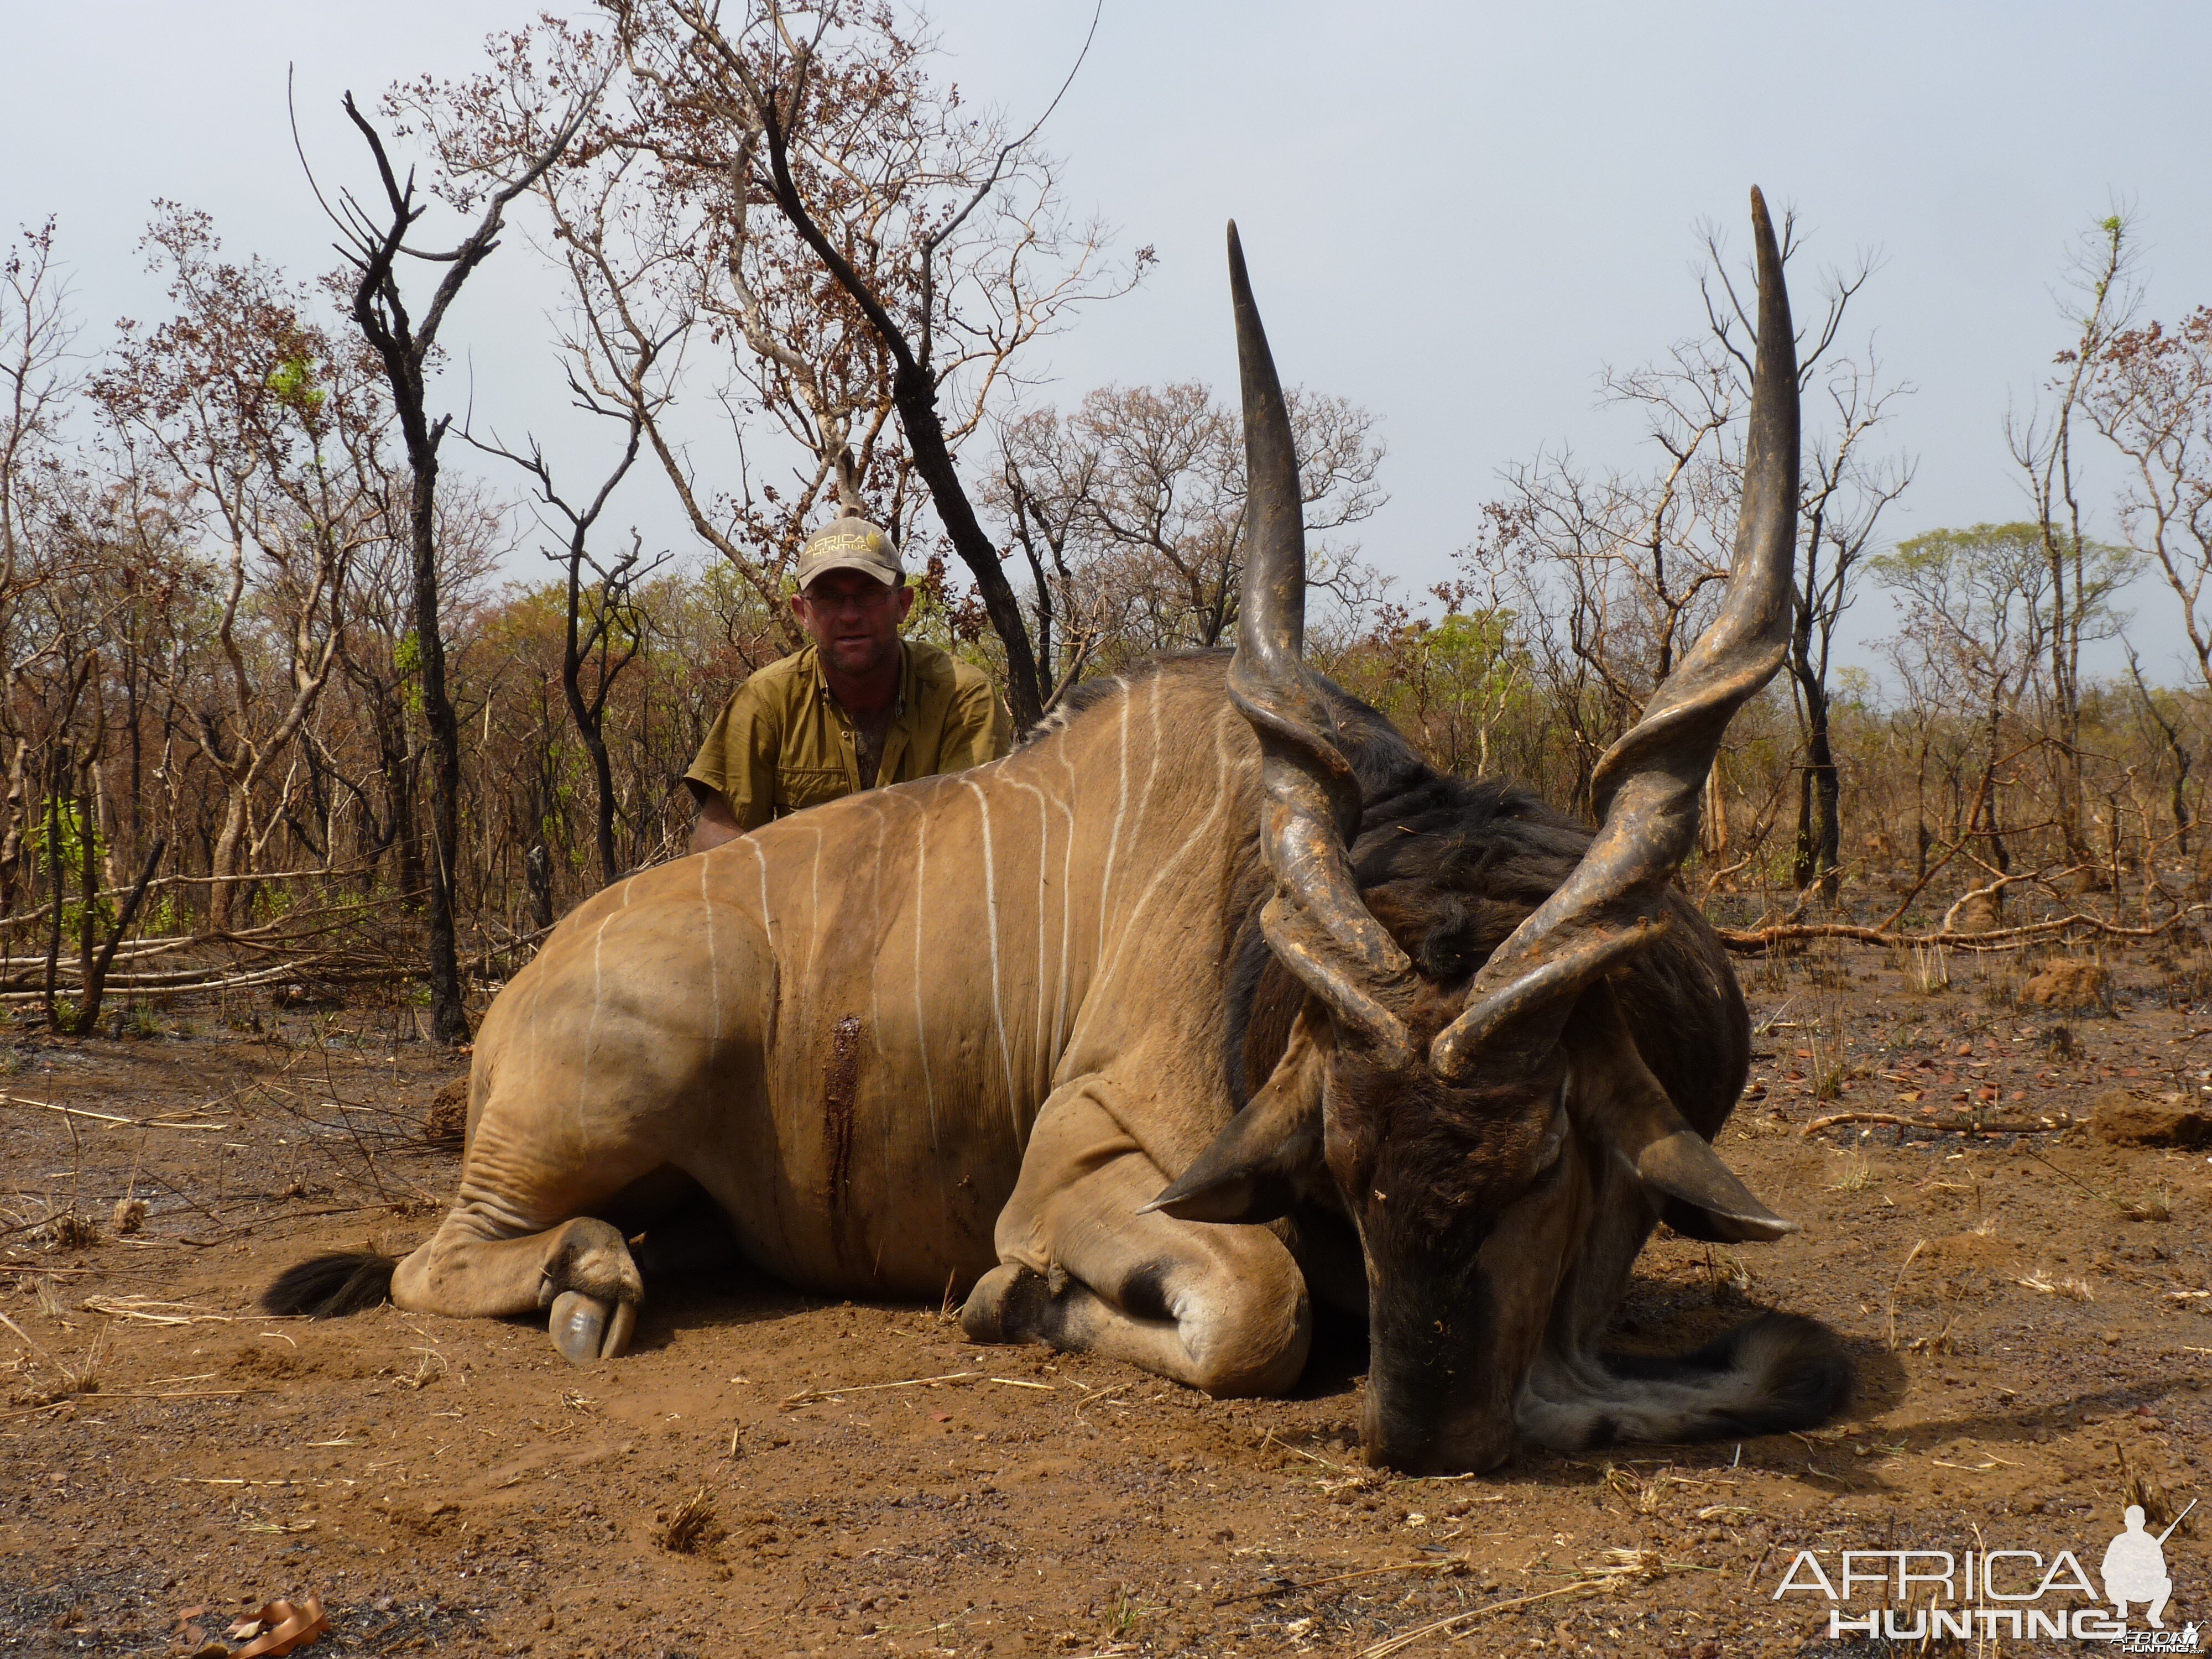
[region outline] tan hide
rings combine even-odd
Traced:
[[[665,1163],[693,1175],[721,1203],[750,1258],[794,1285],[829,1293],[936,1298],[963,1289],[1001,1259],[994,1237],[1041,1112],[1057,1091],[1095,1114],[1101,1101],[1140,1163],[1145,1199],[1203,1151],[1231,1115],[1222,1074],[1226,929],[1258,893],[1255,739],[1223,692],[1223,659],[1167,663],[1003,761],[967,773],[857,794],[618,883],[576,909],[493,1005],[477,1041],[471,1139],[451,1231],[477,1243],[544,1231]],[[402,1303],[459,1310],[469,1296],[439,1292],[435,1242],[399,1273]],[[1006,1257],[1049,1272],[1053,1243],[1014,1213],[1000,1232]],[[1050,1189],[1056,1172],[1032,1170],[1032,1186]]]

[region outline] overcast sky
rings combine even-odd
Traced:
[[[1892,444],[1918,459],[1917,479],[1889,523],[1895,533],[2024,514],[2002,424],[2031,403],[2067,336],[2056,297],[2075,240],[2118,204],[2137,220],[2148,315],[2170,319],[2212,297],[2212,185],[2204,75],[2212,58],[2212,9],[2199,4],[1715,5],[1209,5],[1107,0],[1096,45],[1046,137],[1066,161],[1069,197],[1119,227],[1123,251],[1151,243],[1161,264],[1139,293],[1092,310],[1046,349],[1062,401],[1108,380],[1234,380],[1220,232],[1236,216],[1285,376],[1356,400],[1381,416],[1390,503],[1362,532],[1368,556],[1413,591],[1443,574],[1507,464],[1562,442],[1597,460],[1634,461],[1634,422],[1596,404],[1598,371],[1646,360],[1701,325],[1692,271],[1700,223],[1716,220],[1742,246],[1747,185],[1797,211],[1819,263],[1881,256],[1854,319],[1915,394],[1901,406]],[[133,248],[156,197],[209,209],[232,255],[257,252],[304,275],[333,260],[285,126],[285,70],[295,65],[306,144],[325,179],[360,180],[363,160],[337,107],[348,88],[367,99],[400,76],[471,71],[488,31],[521,24],[538,8],[478,0],[383,0],[374,7],[242,3],[33,5],[14,0],[0,119],[0,232],[56,214],[90,349],[118,316],[159,317],[161,292]],[[582,465],[590,436],[561,417],[544,309],[556,295],[519,239],[477,276],[446,334],[487,422],[547,431]],[[1039,0],[942,0],[932,8],[950,75],[969,95],[1027,117],[1048,100],[1084,37],[1090,8]],[[687,545],[661,481],[641,470],[622,511],[668,545]],[[2148,654],[2167,658],[2179,634],[2152,594],[2137,591],[2137,635]],[[1870,599],[1853,629],[1862,642],[1887,628],[1887,606]],[[2106,532],[2112,474],[2092,489]]]

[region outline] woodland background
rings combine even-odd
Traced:
[[[514,970],[559,915],[612,878],[682,850],[691,809],[679,779],[714,714],[747,674],[798,643],[784,599],[805,532],[844,506],[894,527],[925,587],[915,630],[989,667],[1026,721],[1080,678],[1156,653],[1234,643],[1243,523],[1242,445],[1233,386],[1111,385],[1059,402],[1035,377],[1038,344],[1145,280],[1152,254],[1072,210],[1043,132],[963,101],[922,25],[873,5],[611,0],[592,27],[549,21],[493,41],[476,77],[402,85],[352,117],[383,189],[360,199],[303,176],[301,210],[328,214],[342,258],[330,272],[288,272],[234,246],[190,204],[159,204],[143,243],[168,302],[96,359],[79,352],[64,228],[52,221],[15,236],[0,281],[0,998],[64,1032],[158,1030],[167,999],[234,990],[312,1004],[377,982],[420,1000],[425,1036],[465,1040],[471,999]],[[1853,304],[1879,270],[1792,268],[1807,424],[1796,625],[1787,672],[1736,723],[1708,793],[1702,852],[1682,878],[1747,951],[1850,937],[1912,950],[2082,948],[2187,927],[2209,888],[2199,763],[2212,700],[2212,306],[2161,322],[2138,304],[2136,233],[2124,214],[2082,228],[2048,337],[2019,343],[2041,392],[2000,434],[2022,487],[1982,522],[1894,539],[1884,518],[1914,481],[1890,423],[1910,384],[1855,327]],[[1449,582],[1402,595],[1358,538],[1388,478],[1379,416],[1314,386],[1294,392],[1317,598],[1309,655],[1451,770],[1509,773],[1580,811],[1593,768],[1712,612],[1732,540],[1751,339],[1744,277],[1717,234],[1682,300],[1698,328],[1601,384],[1648,429],[1642,465],[1593,468],[1566,450],[1535,451],[1491,483]],[[605,439],[595,471],[559,472],[530,435],[474,428],[449,308],[538,258],[558,264],[569,299],[549,349]],[[2193,659],[2179,675],[2129,649],[2119,593],[2148,579],[2182,621]],[[1876,675],[1835,661],[1844,611],[1878,587],[1901,618]],[[633,473],[673,495],[694,538],[656,548],[609,510]],[[451,246],[419,240],[433,199],[468,227]]]

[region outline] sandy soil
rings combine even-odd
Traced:
[[[2021,1012],[1994,977],[1922,995],[1875,952],[1747,969],[1762,1032],[1753,1091],[1721,1144],[1754,1189],[1808,1230],[1778,1246],[1735,1250],[1655,1240],[1622,1321],[1630,1342],[1679,1346],[1771,1305],[1829,1320],[1860,1356],[1861,1393],[1846,1421],[1814,1434],[1710,1446],[1522,1457],[1494,1479],[1415,1481],[1365,1471],[1358,1459],[1358,1334],[1330,1333],[1295,1399],[1218,1403],[1114,1364],[966,1345],[937,1309],[824,1304],[762,1283],[657,1288],[630,1358],[584,1369],[561,1363],[539,1328],[377,1312],[322,1325],[257,1316],[253,1297],[276,1269],[312,1251],[424,1237],[453,1179],[458,1154],[422,1141],[422,1115],[455,1062],[413,1040],[405,1009],[191,1011],[143,1041],[23,1042],[0,1091],[0,1654],[191,1653],[270,1596],[319,1594],[334,1625],[318,1652],[678,1656],[1366,1653],[1451,1617],[1406,1650],[1684,1656],[1881,1652],[1828,1639],[1826,1601],[1772,1594],[1797,1549],[2017,1547],[2095,1560],[2117,1529],[2129,1466],[2172,1511],[2206,1490],[2212,1160],[2197,1151],[2115,1149],[2080,1131],[1972,1138],[1859,1123],[1801,1132],[1833,1111],[2086,1114],[2101,1093],[2203,1089],[2212,1033],[2163,963],[2118,963],[2114,1012]],[[2172,1626],[2212,1613],[2205,1506],[2167,1540]],[[29,1224],[62,1211],[97,1218],[97,1241]],[[118,1233],[118,1200],[147,1200],[135,1231]],[[1849,1033],[1847,1053],[1821,1045],[1816,1018]]]

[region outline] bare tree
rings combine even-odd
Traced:
[[[20,883],[29,789],[30,738],[20,729],[15,709],[27,650],[18,614],[26,593],[47,577],[46,562],[33,552],[31,528],[37,495],[50,486],[58,459],[55,449],[64,413],[78,386],[70,359],[77,329],[68,307],[66,286],[56,257],[56,223],[50,218],[37,229],[22,232],[0,264],[0,670],[5,670],[0,698],[0,744],[4,744],[7,786],[0,821],[0,915],[9,911]]]
[[[1117,652],[1133,654],[1218,647],[1234,637],[1245,546],[1244,453],[1240,417],[1198,382],[1153,387],[1108,386],[1091,392],[1066,417],[1039,410],[1008,425],[1001,433],[1000,474],[985,495],[1012,544],[1024,547],[1035,586],[1030,603],[1044,639],[1055,611],[1084,642],[1113,639]],[[1296,389],[1288,397],[1299,458],[1312,586],[1337,603],[1341,617],[1361,617],[1382,580],[1360,557],[1358,544],[1332,534],[1369,517],[1388,499],[1376,481],[1384,453],[1370,414],[1344,399]]]
[[[1793,624],[1788,662],[1806,756],[1799,785],[1793,884],[1802,893],[1815,886],[1832,905],[1838,896],[1841,871],[1841,778],[1832,744],[1831,676],[1835,632],[1855,597],[1860,568],[1874,542],[1882,513],[1911,483],[1914,467],[1907,459],[1869,453],[1894,400],[1912,388],[1884,380],[1870,340],[1854,354],[1838,347],[1848,311],[1876,267],[1874,255],[1862,254],[1850,267],[1825,275],[1822,319],[1800,349],[1801,393],[1825,392],[1828,418],[1811,417],[1811,465],[1802,470]],[[1735,364],[1737,395],[1751,376],[1753,325],[1733,283],[1718,234],[1706,233],[1706,265],[1700,280],[1711,338]],[[1788,253],[1800,252],[1793,216],[1784,226]],[[1710,413],[1711,401],[1700,399],[1699,413]]]
[[[2090,378],[2115,335],[2124,329],[2136,305],[2129,224],[2117,213],[2100,222],[2080,243],[2068,277],[2073,295],[2064,316],[2076,335],[2070,348],[2060,352],[2052,404],[2006,420],[2007,443],[2027,487],[2047,574],[2049,689],[2053,706],[2051,736],[2058,765],[2058,814],[2062,835],[2073,861],[2087,861],[2082,777],[2081,652],[2099,609],[2098,596],[2087,589],[2099,579],[2092,566],[2099,556],[2085,536],[2072,437]]]
[[[35,231],[23,231],[0,264],[0,606],[11,603],[27,550],[27,520],[35,471],[50,461],[64,410],[77,386],[69,362],[77,328],[68,308],[66,287],[56,258],[56,225],[51,217]]]
[[[226,784],[226,807],[213,854],[208,923],[217,933],[232,928],[238,886],[264,848],[280,814],[256,805],[258,791],[273,781],[284,797],[295,781],[276,769],[298,763],[293,745],[329,680],[340,638],[349,561],[381,514],[382,482],[371,461],[385,410],[362,373],[306,316],[305,301],[260,262],[225,263],[208,216],[167,204],[146,240],[155,269],[167,270],[177,315],[151,332],[131,327],[112,363],[94,379],[94,394],[131,468],[165,468],[222,550],[222,584],[210,641],[223,666],[221,701],[189,702],[184,708],[202,754]],[[280,678],[289,689],[275,702],[264,695],[268,680]]]
[[[1707,327],[1654,362],[1601,377],[1605,402],[1637,411],[1660,459],[1650,470],[1590,471],[1564,449],[1508,470],[1508,495],[1490,515],[1489,532],[1462,556],[1478,586],[1519,617],[1536,666],[1580,747],[1576,799],[1601,751],[1639,714],[1644,702],[1706,621],[1729,565],[1741,492],[1741,430],[1756,339],[1717,231],[1706,230],[1699,288]],[[1818,400],[1807,400],[1813,464],[1802,476],[1796,602],[1790,662],[1808,761],[1800,780],[1796,882],[1801,889],[1817,882],[1832,900],[1839,863],[1841,787],[1830,735],[1829,677],[1834,636],[1884,509],[1911,482],[1910,463],[1869,453],[1894,399],[1910,388],[1883,380],[1870,345],[1853,356],[1838,346],[1849,309],[1875,267],[1866,255],[1848,269],[1826,274],[1823,314],[1798,342],[1800,388],[1826,392],[1829,420],[1814,424]],[[1804,246],[1793,216],[1783,226],[1784,260],[1800,258]]]
[[[2131,644],[2125,647],[2131,679],[2138,697],[2137,706],[2144,720],[2155,728],[2174,765],[2168,799],[2178,851],[2185,858],[2189,852],[2189,837],[2194,817],[2189,801],[2189,784],[2195,758],[2193,744],[2168,705],[2181,700],[2162,698],[2145,681],[2137,655]]]
[[[2011,869],[2003,814],[2008,761],[2015,754],[2022,705],[2034,690],[2039,671],[2047,667],[2051,611],[2049,571],[2040,527],[2031,522],[1929,532],[1911,538],[1870,562],[1876,577],[1899,596],[1905,629],[1887,648],[1910,684],[1957,711],[1972,711],[1980,727],[1977,778],[1956,830],[1959,837],[1979,836],[1989,849],[1988,864],[2001,874]],[[2107,603],[2112,586],[2109,580],[2090,590],[2093,599]]]
[[[2199,307],[2171,330],[2159,324],[2114,331],[2092,360],[2081,404],[2097,428],[2126,459],[2131,475],[2120,502],[2122,525],[2132,547],[2155,566],[2177,599],[2202,685],[2212,690],[2212,621],[2202,608],[2207,580],[2212,574],[2212,307]]]
[[[601,885],[611,884],[623,869],[615,848],[616,791],[604,730],[607,701],[622,673],[634,663],[644,644],[647,619],[638,602],[638,588],[665,562],[666,555],[647,560],[635,529],[629,549],[604,562],[590,551],[591,535],[614,492],[638,457],[643,417],[633,404],[626,415],[626,443],[620,458],[588,501],[576,506],[559,493],[541,445],[532,441],[526,454],[471,438],[483,449],[514,462],[531,477],[541,513],[555,514],[566,526],[565,546],[546,556],[563,568],[565,628],[562,678],[565,703],[592,763],[596,793],[595,838]],[[593,680],[588,690],[583,684],[587,666]]]
[[[1856,596],[1858,574],[1873,546],[1882,513],[1912,482],[1913,463],[1895,455],[1869,456],[1867,452],[1892,400],[1911,388],[1881,383],[1870,344],[1862,361],[1839,359],[1829,364],[1825,384],[1832,418],[1817,430],[1803,478],[1802,531],[1789,665],[1803,726],[1807,763],[1800,778],[1793,882],[1801,892],[1817,884],[1831,905],[1838,899],[1841,867],[1841,780],[1832,741],[1830,679],[1836,630]]]
[[[351,312],[358,329],[383,366],[412,476],[408,519],[423,714],[433,746],[428,969],[434,1036],[441,1042],[459,1042],[468,1036],[456,944],[455,891],[459,843],[460,748],[459,724],[448,683],[441,602],[436,514],[439,449],[452,417],[428,414],[428,376],[441,326],[470,276],[496,248],[507,209],[554,165],[583,125],[605,83],[593,82],[576,91],[566,118],[556,125],[543,149],[486,191],[483,208],[469,234],[451,250],[425,251],[407,244],[427,205],[417,198],[411,170],[404,182],[396,173],[380,136],[347,93],[343,105],[372,153],[383,192],[382,211],[372,216],[349,192],[332,216],[343,237],[342,249],[355,272]],[[403,254],[446,267],[419,319],[410,314],[397,274]]]
[[[421,681],[422,653],[416,624],[411,529],[408,521],[408,489],[386,470],[376,532],[354,554],[339,659],[353,707],[373,745],[373,753],[349,767],[318,739],[318,762],[359,814],[363,880],[372,880],[387,856],[392,863],[384,875],[411,908],[428,900],[421,806],[424,750]],[[441,610],[449,643],[456,610],[473,604],[510,543],[507,507],[472,481],[457,481],[448,474],[439,483],[435,541]]]
[[[887,9],[851,0],[796,6],[750,0],[731,16],[698,0],[610,0],[641,113],[631,143],[653,151],[673,186],[690,194],[724,233],[731,323],[803,417],[790,433],[832,469],[859,416],[880,418],[840,386],[837,398],[817,397],[811,380],[822,359],[783,333],[772,296],[806,291],[816,310],[850,307],[855,364],[880,353],[877,377],[900,418],[906,460],[924,481],[943,532],[975,584],[1005,654],[1009,701],[1018,723],[1038,718],[1046,692],[1018,599],[963,489],[956,458],[1012,374],[1017,354],[1079,301],[1123,290],[1150,259],[1146,249],[1126,276],[1103,270],[1103,229],[1071,222],[1060,203],[1056,165],[1036,143],[1040,122],[1020,131],[999,116],[973,113],[927,73],[933,42],[902,29]],[[773,206],[782,230],[772,238],[750,216],[755,202]]]
[[[1029,568],[1030,632],[1042,681],[1051,688],[1044,704],[1049,712],[1077,680],[1108,632],[1095,596],[1078,581],[1073,562],[1084,557],[1081,542],[1086,503],[1098,461],[1097,452],[1070,442],[1058,412],[1045,408],[1001,422],[997,433],[1000,468],[984,492],[986,509],[994,513]]]

